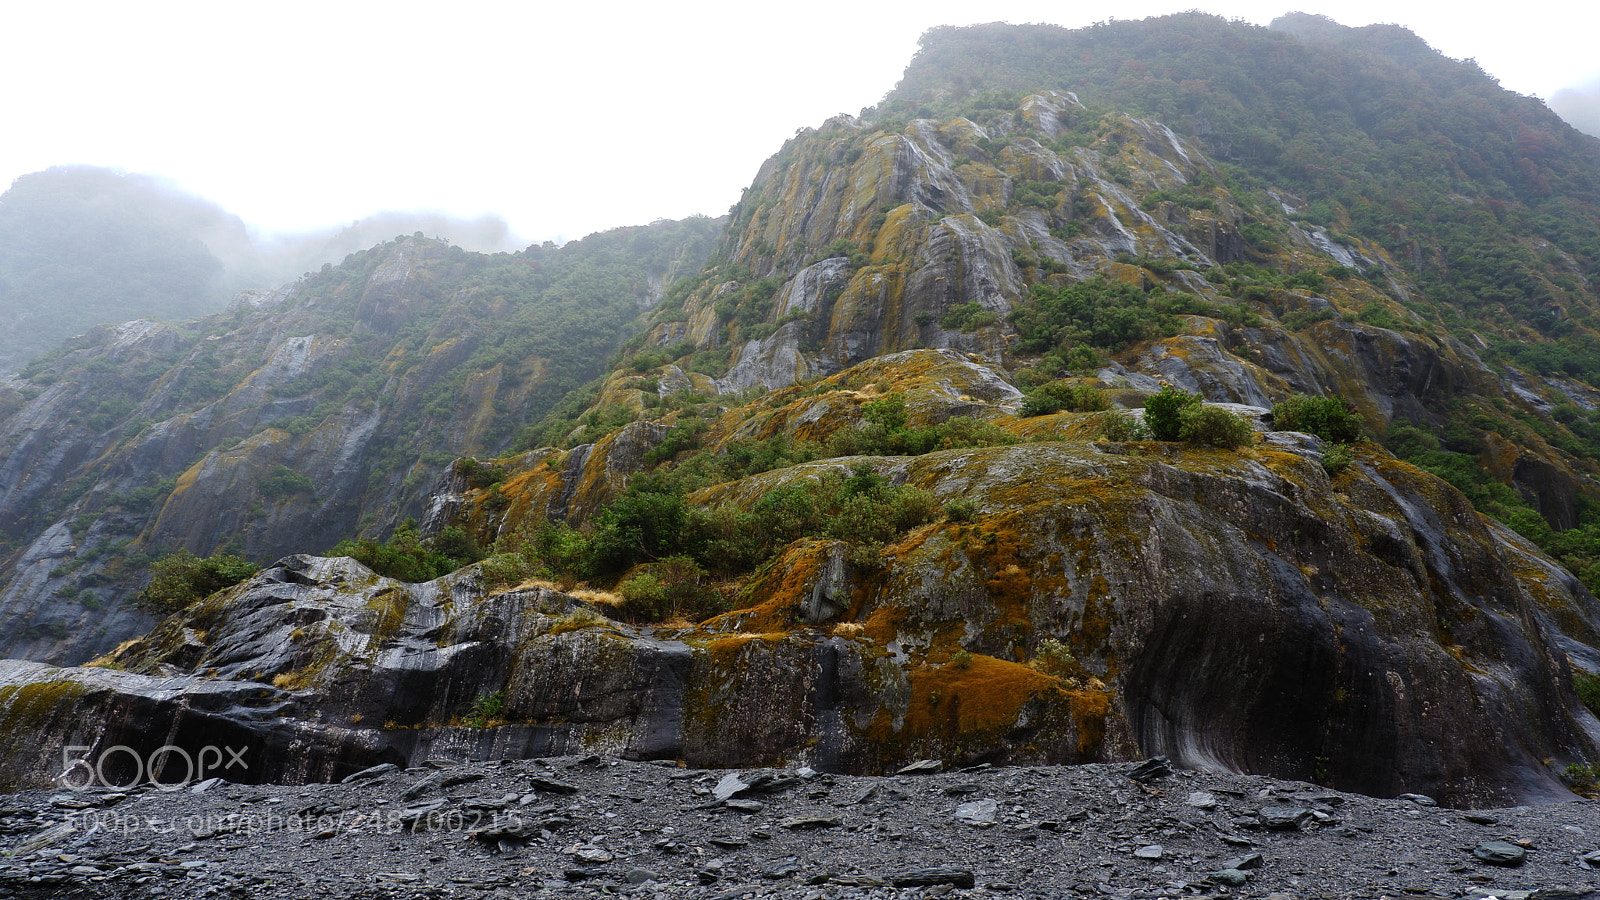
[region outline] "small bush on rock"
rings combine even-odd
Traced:
[[[1254,428],[1244,418],[1219,407],[1195,404],[1184,407],[1180,412],[1180,435],[1184,441],[1197,445],[1231,450],[1250,445],[1254,439]]]
[[[1202,404],[1201,396],[1167,385],[1159,392],[1147,398],[1144,405],[1144,422],[1153,439],[1161,441],[1177,441],[1183,439],[1182,413],[1184,409]]]
[[[1151,439],[1150,431],[1143,421],[1124,410],[1114,409],[1103,413],[1101,419],[1101,433],[1107,440],[1119,442],[1147,440]]]
[[[240,583],[259,572],[258,566],[239,556],[223,553],[199,559],[186,550],[181,549],[156,561],[152,567],[153,579],[137,597],[137,606],[163,614],[177,612],[214,593]]]
[[[1272,407],[1273,427],[1278,430],[1303,432],[1313,434],[1329,443],[1351,443],[1363,438],[1364,421],[1347,400],[1335,397],[1313,397],[1297,393]]]
[[[1090,412],[1110,409],[1110,398],[1106,391],[1086,385],[1072,385],[1062,381],[1054,381],[1038,387],[1026,396],[1020,415],[1026,417],[1052,414],[1061,411]]]

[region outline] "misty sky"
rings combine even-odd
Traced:
[[[798,129],[873,104],[893,87],[925,28],[979,21],[1044,22],[1077,27],[1108,18],[1133,19],[1194,8],[1263,25],[1291,9],[1323,14],[1349,26],[1388,21],[1407,26],[1448,56],[1474,59],[1509,90],[1567,102],[1573,109],[1593,108],[1600,93],[1600,56],[1592,48],[1600,27],[1600,4],[1517,5],[1508,19],[1475,14],[1462,5],[1425,2],[1280,3],[1125,0],[1117,3],[823,0],[781,5],[700,2],[583,4],[342,0],[264,3],[67,1],[10,5],[0,15],[7,38],[0,56],[0,189],[20,175],[55,165],[84,163],[160,175],[227,208],[264,233],[342,226],[381,210],[430,209],[461,217],[501,216],[524,241],[571,239],[608,227],[727,211],[765,159]]]

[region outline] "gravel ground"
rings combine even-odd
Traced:
[[[1592,801],[1474,812],[1438,808],[1426,797],[1380,800],[1260,777],[1169,772],[1163,763],[939,771],[936,762],[884,777],[849,777],[798,770],[703,771],[596,757],[372,769],[344,784],[293,787],[206,782],[176,790],[59,789],[0,796],[0,896],[352,898],[581,896],[866,898],[959,897],[1265,897],[1271,900],[1421,896],[1550,900],[1600,896],[1600,806]]]

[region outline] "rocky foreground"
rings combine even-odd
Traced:
[[[242,785],[213,780],[177,789],[88,787],[16,794],[0,800],[5,857],[0,862],[0,896],[163,897],[498,897],[555,896],[879,898],[953,896],[1172,898],[1206,896],[1290,898],[1489,897],[1570,900],[1595,896],[1600,883],[1600,806],[1586,801],[1498,810],[1460,811],[1438,807],[1428,798],[1377,799],[1260,777],[1171,772],[1165,763],[945,770],[929,761],[883,777],[852,777],[797,770],[707,771],[589,756],[493,763],[439,763],[402,770],[386,764],[326,786]]]

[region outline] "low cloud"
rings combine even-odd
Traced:
[[[442,239],[468,250],[487,253],[516,251],[524,248],[527,242],[512,232],[507,222],[499,216],[487,215],[469,219],[431,211],[385,211],[360,219],[344,227],[297,233],[256,236],[246,253],[224,260],[234,288],[270,288],[317,270],[325,263],[337,264],[348,255],[395,238],[420,233],[427,237]]]
[[[1549,107],[1575,128],[1591,136],[1600,137],[1600,75],[1596,75],[1589,83],[1561,89],[1553,93],[1548,102]]]

